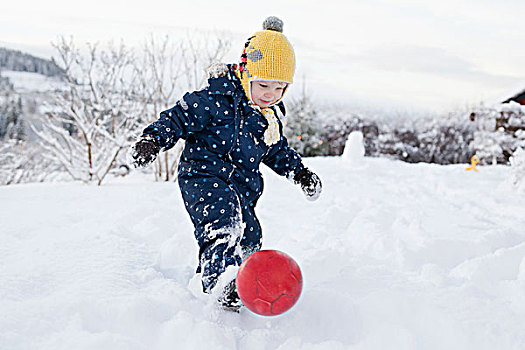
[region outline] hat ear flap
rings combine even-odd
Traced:
[[[240,67],[239,71],[240,73],[240,78],[243,78],[243,75],[246,70],[246,66],[248,58],[247,54],[247,50],[250,44],[250,41],[256,36],[254,35],[247,39],[247,40],[245,44],[243,52],[241,55],[241,61],[239,65]]]
[[[278,106],[283,116],[286,116],[286,109],[284,104],[282,101],[282,100],[277,103],[277,108]],[[283,93],[284,95],[284,92]]]

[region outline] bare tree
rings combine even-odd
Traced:
[[[184,38],[173,40],[166,36],[161,39],[156,39],[152,36],[146,41],[143,47],[143,61],[138,67],[140,81],[141,93],[151,108],[144,109],[153,112],[148,121],[150,122],[156,119],[161,111],[173,106],[184,92],[196,90],[202,87],[207,78],[205,70],[211,63],[221,60],[230,48],[230,40],[220,33],[209,34],[203,38],[196,38],[188,33]],[[176,181],[176,173],[181,154],[184,147],[184,141],[180,140],[172,150],[162,153],[155,163],[155,175],[157,180]]]
[[[145,125],[157,118],[161,111],[172,106],[184,91],[197,90],[206,80],[205,68],[213,62],[221,59],[228,50],[230,42],[220,36],[195,39],[189,36],[172,42],[167,36],[160,41],[151,37],[145,42],[142,54],[137,56],[122,43],[115,47],[112,43],[105,49],[100,49],[98,44],[87,44],[87,53],[83,54],[75,46],[72,39],[61,38],[53,45],[59,56],[54,60],[65,73],[66,89],[56,94],[54,101],[47,105],[46,113],[41,114],[41,128],[33,128],[45,151],[44,156],[56,160],[75,181],[102,183],[110,171],[124,161],[127,151]],[[184,144],[181,140],[173,150],[164,153],[155,164],[155,175],[157,180],[176,180],[175,173]]]
[[[134,67],[134,55],[121,43],[117,48],[111,44],[107,49],[99,50],[97,44],[88,44],[88,53],[84,57],[75,46],[72,39],[67,40],[63,37],[53,44],[58,53],[57,63],[64,69],[67,89],[57,94],[54,103],[50,105],[46,114],[42,116],[42,125],[40,130],[34,129],[46,151],[44,155],[58,161],[73,179],[88,182],[96,181],[99,186],[116,163],[118,158],[124,155],[133,140],[139,121],[136,117],[144,106],[139,96],[137,87],[139,78]]]

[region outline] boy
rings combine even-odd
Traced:
[[[142,136],[132,148],[133,165],[143,167],[152,163],[160,150],[168,150],[181,138],[186,140],[178,171],[178,180],[185,206],[195,227],[195,237],[199,246],[199,265],[197,272],[201,272],[203,291],[210,294],[216,286],[225,286],[219,301],[224,308],[238,311],[240,304],[234,281],[217,281],[229,267],[238,267],[245,258],[261,248],[261,227],[255,214],[254,209],[263,189],[263,181],[259,168],[261,161],[280,175],[286,176],[301,187],[308,199],[314,200],[319,197],[322,187],[319,177],[304,166],[299,155],[290,147],[282,133],[282,124],[276,114],[275,105],[284,113],[284,107],[281,100],[293,78],[295,67],[295,55],[292,47],[282,32],[282,21],[275,17],[268,17],[263,24],[263,31],[258,32],[248,39],[239,65],[214,65],[211,70],[212,75],[205,89],[185,94],[174,107],[161,113],[160,118],[145,129]]]

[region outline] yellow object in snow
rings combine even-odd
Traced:
[[[480,161],[479,157],[475,156],[474,155],[471,159],[471,166],[466,168],[465,170],[469,171],[472,170],[477,172],[479,170],[476,167],[476,166],[479,162]]]

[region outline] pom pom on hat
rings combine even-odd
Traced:
[[[283,21],[277,17],[273,16],[269,16],[271,17],[266,18],[263,23],[263,29],[266,30],[271,30],[283,33]]]

